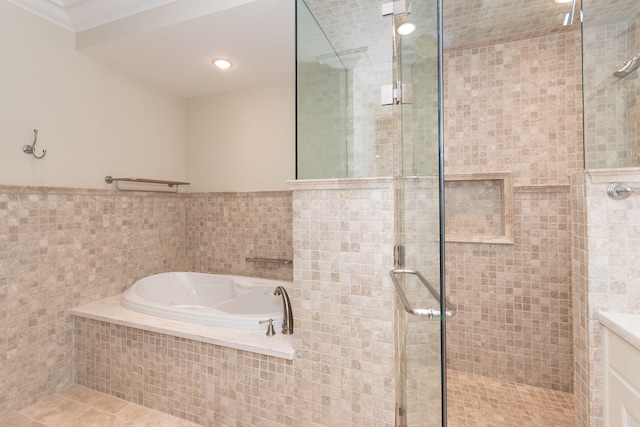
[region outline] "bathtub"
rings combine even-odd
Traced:
[[[273,295],[276,286],[284,286],[289,293],[292,282],[249,277],[185,272],[168,272],[145,277],[134,283],[122,296],[121,305],[130,310],[149,315],[192,323],[242,329],[267,329],[267,325],[258,322],[272,318],[276,328],[281,327],[283,316],[283,306],[282,297]]]

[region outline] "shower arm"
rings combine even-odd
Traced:
[[[623,78],[630,74],[640,67],[640,54],[638,54],[628,61],[618,70],[613,73],[614,76],[618,78]]]

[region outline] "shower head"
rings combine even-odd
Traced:
[[[622,68],[614,72],[613,75],[618,78],[623,78],[627,76],[634,71],[640,67],[640,53],[626,63]]]

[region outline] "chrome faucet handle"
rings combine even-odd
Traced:
[[[259,325],[260,324],[268,323],[268,325],[266,333],[267,336],[272,336],[276,334],[273,324],[273,320],[271,317],[270,319],[259,321]]]
[[[283,320],[281,333],[287,335],[293,334],[294,329],[293,314],[291,304],[286,290],[283,286],[279,286],[274,290],[274,295],[278,296],[282,296],[283,306]]]

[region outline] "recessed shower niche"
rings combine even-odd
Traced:
[[[445,231],[446,241],[455,242],[492,243],[513,244],[513,191],[511,173],[479,173],[477,174],[445,175]]]

